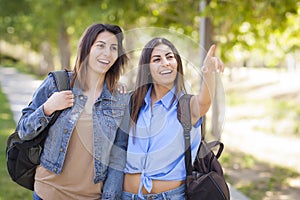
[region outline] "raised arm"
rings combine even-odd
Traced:
[[[222,62],[219,58],[213,56],[215,51],[216,45],[212,45],[209,50],[204,60],[202,68],[203,75],[203,79],[201,87],[199,94],[195,95],[191,98],[191,114],[192,124],[195,124],[199,119],[201,117],[205,115],[209,109],[213,100],[215,91],[215,79],[216,73],[225,71],[224,70],[224,66]]]

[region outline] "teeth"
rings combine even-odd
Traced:
[[[166,70],[159,73],[163,74],[168,74],[172,72],[172,70]]]
[[[100,62],[107,64],[110,62],[106,60],[97,60]]]

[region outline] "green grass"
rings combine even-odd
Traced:
[[[259,105],[262,107],[266,108],[265,112],[259,116],[248,116],[240,115],[243,120],[247,119],[251,120],[252,118],[257,120],[262,119],[269,118],[271,123],[268,125],[264,124],[264,126],[255,127],[255,130],[278,135],[289,136],[293,136],[300,137],[300,124],[298,123],[300,120],[300,105],[291,98],[280,99],[268,98],[263,100],[259,99],[253,99],[249,100],[233,91],[234,92],[228,92],[226,97],[227,103],[230,107],[241,106],[251,106],[256,109],[255,105]],[[283,131],[277,127],[281,125],[285,126],[285,131]]]
[[[1,101],[0,108],[0,178],[0,200],[21,200],[32,199],[32,192],[23,188],[17,184],[12,181],[7,171],[6,164],[5,150],[7,137],[13,132],[16,125],[13,119],[13,115],[10,109],[10,107],[8,101],[2,91],[0,86],[0,103]]]
[[[239,180],[235,180],[229,176],[225,172],[225,177],[228,182],[241,192],[247,196],[251,199],[262,199],[266,198],[266,193],[274,193],[282,189],[289,187],[289,179],[299,179],[300,174],[288,168],[281,167],[260,161],[254,158],[253,156],[230,150],[224,152],[220,158],[220,162],[225,170],[231,170],[238,171],[239,175]],[[253,170],[257,174],[257,178],[250,181],[248,179],[247,170]],[[258,174],[269,174],[263,177]]]
[[[273,193],[277,192],[280,188],[286,188],[290,186],[287,182],[288,179],[291,178],[299,177],[300,175],[292,170],[280,167],[273,167],[275,168],[271,169],[273,172],[272,176],[259,181],[250,183],[246,185],[239,187],[237,187],[237,189],[252,199],[262,199],[266,197],[266,192],[270,192]]]

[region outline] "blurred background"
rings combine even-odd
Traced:
[[[125,48],[130,57],[130,61],[124,72],[121,81],[127,84],[129,89],[133,88],[138,56],[143,45],[153,36],[165,36],[175,44],[183,58],[188,89],[192,92],[198,92],[201,79],[200,67],[204,56],[211,44],[217,44],[216,54],[225,64],[226,70],[217,80],[217,97],[206,119],[206,130],[209,138],[221,139],[225,145],[225,150],[220,159],[228,182],[251,199],[298,199],[300,192],[300,101],[300,1],[296,0],[186,0],[155,0],[151,1],[139,0],[122,1],[116,0],[0,0],[0,68],[15,68],[19,72],[32,75],[36,79],[41,80],[52,70],[73,68],[78,42],[83,31],[93,23],[108,23],[121,25],[125,35]],[[6,95],[2,92],[0,84],[0,149],[0,199],[30,199],[31,193],[22,189],[10,181],[6,171],[5,158],[5,143],[7,136],[14,130],[15,122]]]

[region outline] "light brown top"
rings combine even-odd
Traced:
[[[93,180],[94,176],[93,141],[93,130],[92,115],[88,113],[84,110],[79,119],[70,139],[62,172],[59,176],[41,166],[37,168],[35,179],[35,191],[43,200],[52,199],[82,199],[86,200],[93,199],[101,199],[101,190],[103,183],[94,184]]]

